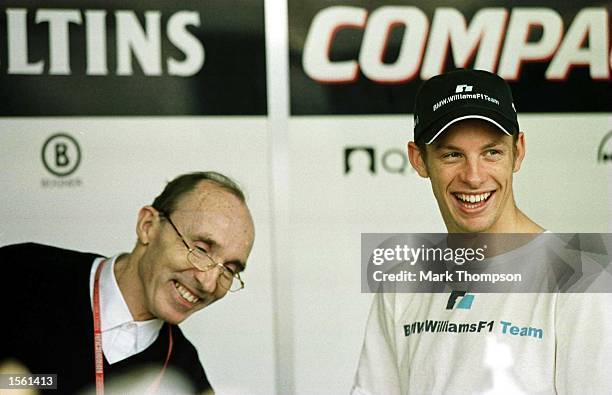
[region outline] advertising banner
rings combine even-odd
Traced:
[[[266,98],[264,12],[263,1],[244,2],[233,0],[196,3],[185,1],[164,2],[116,1],[59,1],[44,6],[34,2],[4,2],[0,10],[0,64],[0,116],[65,115],[266,115]]]
[[[454,68],[471,68],[491,71],[510,81],[519,112],[607,112],[612,110],[609,3],[604,1],[579,1],[561,4],[550,0],[520,2],[485,1],[451,4],[441,1],[338,1],[332,2],[320,0],[307,1],[289,0],[290,44],[291,113],[295,115],[336,114],[384,114],[412,112],[414,95],[421,81]]]

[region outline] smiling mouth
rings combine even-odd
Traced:
[[[461,205],[463,207],[467,209],[476,209],[484,206],[491,196],[493,195],[494,191],[492,192],[487,192],[479,194],[474,194],[452,193],[456,199]]]
[[[186,301],[192,304],[194,304],[200,301],[200,299],[196,296],[192,294],[192,293],[179,283],[177,281],[173,281],[175,287],[179,295]]]

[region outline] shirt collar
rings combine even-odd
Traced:
[[[145,321],[134,321],[115,278],[114,267],[119,254],[108,259],[101,271],[100,276],[100,297],[101,329],[104,331],[121,326],[127,323],[134,323],[138,325],[139,329],[143,329],[146,339],[156,335],[164,322],[156,318]],[[93,284],[96,270],[98,266],[105,258],[98,258],[93,264],[90,277],[90,297],[93,301]]]

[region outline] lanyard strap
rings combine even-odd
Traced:
[[[102,268],[106,262],[104,259],[98,266],[95,276],[93,291],[93,309],[94,331],[95,368],[96,384],[96,395],[104,395],[104,378],[103,365],[102,342],[100,311],[99,290],[99,279]]]
[[[95,365],[96,385],[96,395],[104,395],[104,368],[103,361],[102,338],[100,307],[99,279],[102,268],[106,262],[106,258],[98,266],[95,274],[93,292],[93,310],[94,332]],[[147,391],[147,393],[152,394],[156,392],[168,364],[172,351],[173,345],[172,326],[168,323],[168,332],[169,338],[168,349],[165,362],[160,372]]]

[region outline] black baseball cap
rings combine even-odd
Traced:
[[[459,69],[433,77],[422,84],[416,96],[414,115],[414,137],[415,141],[423,140],[426,144],[430,144],[450,126],[456,122],[466,119],[482,119],[493,124],[506,134],[511,135],[518,132],[519,126],[510,88],[504,79],[495,74],[481,70]]]

